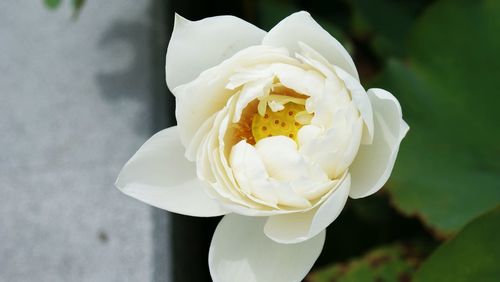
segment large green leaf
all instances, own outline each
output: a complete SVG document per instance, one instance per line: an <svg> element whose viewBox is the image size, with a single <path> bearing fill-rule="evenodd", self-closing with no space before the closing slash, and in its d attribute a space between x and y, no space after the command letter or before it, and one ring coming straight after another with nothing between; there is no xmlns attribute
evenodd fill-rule
<svg viewBox="0 0 500 282"><path fill-rule="evenodd" d="M308 282L328 282L332 281L341 282L361 282L384 281L409 281L418 266L428 252L428 248L427 244L419 243L407 243L405 244L400 243L378 248L371 251L364 256L345 263L338 263L310 274L307 279Z"/></svg>
<svg viewBox="0 0 500 282"><path fill-rule="evenodd" d="M452 234L464 226L467 222L500 203L500 140L499 119L500 96L498 92L500 73L499 51L500 47L500 1L491 0L477 1L450 1L439 1L431 6L419 20L412 34L408 66L393 60L389 63L377 84L387 88L399 98L411 129L401 148L396 169L388 185L394 205L407 214L418 216L438 234L444 236Z"/></svg>
<svg viewBox="0 0 500 282"><path fill-rule="evenodd" d="M485 282L493 282L500 281L500 245L498 241L500 237L500 207L487 214L475 220L466 226L455 238L444 244L426 261L422 265L416 274L415 281L430 282L474 282L478 281Z"/></svg>

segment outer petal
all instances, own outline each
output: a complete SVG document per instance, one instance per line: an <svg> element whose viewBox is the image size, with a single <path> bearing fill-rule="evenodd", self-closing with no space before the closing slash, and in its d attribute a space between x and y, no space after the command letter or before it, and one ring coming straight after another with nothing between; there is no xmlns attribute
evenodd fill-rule
<svg viewBox="0 0 500 282"><path fill-rule="evenodd" d="M374 115L374 137L372 145L361 145L356 158L350 168L352 179L352 185L350 195L353 198L361 198L372 194L379 190L387 181L392 171L401 142L409 128L402 118L402 113L400 105L397 99L390 93L382 89L371 89L367 92L373 107Z"/></svg>
<svg viewBox="0 0 500 282"><path fill-rule="evenodd" d="M176 213L200 217L219 216L227 213L216 201L208 197L201 182L196 177L196 171L194 163L189 162L183 155L184 149L180 141L177 127L171 127L157 133L148 140L124 166L118 177L115 184L121 191L130 196L156 207Z"/></svg>
<svg viewBox="0 0 500 282"><path fill-rule="evenodd" d="M232 214L224 217L216 229L209 251L209 266L211 275L214 282L288 282L301 281L309 271L321 252L325 238L325 232L303 243L287 245L277 243L266 237L262 231L266 218L246 217Z"/></svg>
<svg viewBox="0 0 500 282"><path fill-rule="evenodd" d="M344 180L321 206L307 212L270 216L263 230L267 236L277 242L285 244L301 242L307 240L323 231L327 227L336 219L344 207L348 197L351 181L348 173Z"/></svg>
<svg viewBox="0 0 500 282"><path fill-rule="evenodd" d="M293 14L284 19L269 31L263 40L263 44L278 47L285 47L289 49L291 53L296 53L300 52L299 42L303 42L315 49L327 59L331 63L340 67L359 80L357 70L351 57L344 47L333 37L316 22L314 20L309 13L302 11Z"/></svg>
<svg viewBox="0 0 500 282"><path fill-rule="evenodd" d="M180 85L188 82L194 79L204 70L218 64L238 51L249 46L259 44L265 35L264 31L245 21L233 16L219 16L206 18L198 21L190 21L176 14L174 28L167 51L166 60L166 79L168 86L171 90Z"/></svg>

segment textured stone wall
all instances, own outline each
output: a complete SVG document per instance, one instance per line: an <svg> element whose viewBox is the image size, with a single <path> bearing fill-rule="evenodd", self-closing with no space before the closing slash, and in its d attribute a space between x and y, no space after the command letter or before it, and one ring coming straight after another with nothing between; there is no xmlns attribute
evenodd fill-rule
<svg viewBox="0 0 500 282"><path fill-rule="evenodd" d="M113 183L121 167L131 155L155 130L155 97L161 97L163 89L155 81L164 66L154 62L165 53L157 46L164 43L164 25L159 20L153 1L114 0L106 1L88 1L76 21L72 20L68 0L56 11L47 10L40 1L25 0L21 1L1 1L0 7L0 281L168 281L168 220L165 214L124 195L114 188Z"/></svg>

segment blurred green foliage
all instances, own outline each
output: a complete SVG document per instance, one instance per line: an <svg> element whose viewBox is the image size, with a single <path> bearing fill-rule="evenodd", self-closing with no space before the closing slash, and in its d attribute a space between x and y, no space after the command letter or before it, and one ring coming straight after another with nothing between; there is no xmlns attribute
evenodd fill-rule
<svg viewBox="0 0 500 282"><path fill-rule="evenodd" d="M61 3L61 0L44 0L45 5L49 8L54 9L58 7Z"/></svg>
<svg viewBox="0 0 500 282"><path fill-rule="evenodd" d="M73 17L75 20L78 16L86 1L87 0L71 0L71 2L73 13ZM62 1L63 0L43 0L46 7L50 9L55 9L59 7L61 5Z"/></svg>
<svg viewBox="0 0 500 282"><path fill-rule="evenodd" d="M470 223L454 238L437 249L437 251L426 261L423 264L416 274L415 281L420 282L434 281L447 282L466 282L470 281L493 282L498 281L500 277L500 246L499 242L500 234L500 206L496 209L478 218Z"/></svg>
<svg viewBox="0 0 500 282"><path fill-rule="evenodd" d="M421 0L411 1L377 0L379 1L367 0L352 0L352 31L358 38L365 38L369 43L370 48L381 58L394 57L401 57L407 54L406 42L408 33L413 26L418 14L424 7L428 1Z"/></svg>
<svg viewBox="0 0 500 282"><path fill-rule="evenodd" d="M412 242L410 243L397 243L390 245L377 248L369 252L361 258L357 258L346 263L339 263L316 272L308 277L308 282L331 282L329 281L344 282L375 281L407 281L411 278L424 257L428 254L429 250L428 244L420 242Z"/></svg>
<svg viewBox="0 0 500 282"><path fill-rule="evenodd" d="M83 6L84 5L86 0L74 0L72 1L73 9L76 11L80 11Z"/></svg>
<svg viewBox="0 0 500 282"><path fill-rule="evenodd" d="M332 265L318 270L308 276L307 282L329 282L392 281L397 282L408 281L427 282L431 281L448 282L471 282L475 281L488 282L498 281L500 274L498 263L500 259L500 245L497 240L500 236L500 206L492 211L481 216L470 223L455 237L438 248L429 258L425 259L432 248L432 244L420 241L394 244L376 248L370 251L362 257L353 259L345 263L336 263Z"/></svg>
<svg viewBox="0 0 500 282"><path fill-rule="evenodd" d="M428 8L411 30L408 54L409 63L405 65L398 61L394 61L388 65L382 74L379 83L397 95L401 102L411 129L407 139L401 149L397 167L390 183L390 192L396 205L405 213L418 215L441 236L449 235L457 231L469 221L500 203L500 134L497 108L500 104L500 97L495 93L500 75L500 60L494 59L500 49L500 37L494 35L500 31L500 1L440 1Z"/></svg>

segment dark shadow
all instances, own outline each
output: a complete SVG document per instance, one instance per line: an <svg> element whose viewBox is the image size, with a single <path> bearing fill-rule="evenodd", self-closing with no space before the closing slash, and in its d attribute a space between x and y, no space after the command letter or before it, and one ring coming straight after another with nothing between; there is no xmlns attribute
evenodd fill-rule
<svg viewBox="0 0 500 282"><path fill-rule="evenodd" d="M103 50L112 48L118 44L124 45L130 50L124 58L113 58L117 60L123 59L131 62L125 68L116 71L98 73L96 78L103 97L112 103L122 99L133 99L147 104L137 121L133 126L139 134L148 135L173 123L173 97L169 97L164 77L164 59L166 48L168 28L165 16L165 7L164 1L157 0L152 2L148 14L144 15L144 20L131 22L118 21L104 33L99 43ZM172 105L167 108L167 103Z"/></svg>
<svg viewBox="0 0 500 282"><path fill-rule="evenodd" d="M153 128L152 118L153 92L151 82L152 69L150 56L152 56L150 43L151 31L150 26L144 23L136 22L115 22L103 35L99 43L101 49L111 49L118 44L125 45L131 52L126 52L127 57L119 58L120 54L112 55L118 58L113 60L123 60L130 61L129 65L116 71L110 72L102 72L98 73L96 79L101 90L102 96L111 103L115 103L119 100L124 99L132 99L140 101L147 104L143 109L136 121L132 126L140 135L146 135L150 134Z"/></svg>
<svg viewBox="0 0 500 282"><path fill-rule="evenodd" d="M132 50L132 61L128 66L115 72L105 73L98 74L97 79L102 91L104 97L110 100L120 99L124 98L131 99L143 99L151 94L150 76L152 72L150 56L152 56L150 43L151 29L147 24L138 22L116 22L104 33L99 42L99 47L103 49L111 48L116 44L124 44ZM130 58L117 58L129 61Z"/></svg>
<svg viewBox="0 0 500 282"><path fill-rule="evenodd" d="M137 133L143 136L148 136L162 129L175 124L174 109L174 99L166 87L164 72L164 65L167 42L171 27L167 19L167 12L166 1L160 0L152 0L148 12L144 15L143 20L131 22L117 21L109 29L105 31L99 43L102 49L112 48L116 44L123 44L129 48L132 58L122 58L130 62L127 66L122 69L111 72L102 72L97 74L96 79L103 97L110 103L117 103L121 100L134 100L140 103L147 104L142 109L135 123L131 125ZM173 256L168 252L172 249L170 238L170 217L168 212L156 208L152 208L151 216L153 224L153 253L153 281L171 281L171 266Z"/></svg>

